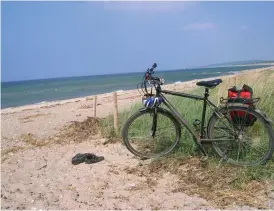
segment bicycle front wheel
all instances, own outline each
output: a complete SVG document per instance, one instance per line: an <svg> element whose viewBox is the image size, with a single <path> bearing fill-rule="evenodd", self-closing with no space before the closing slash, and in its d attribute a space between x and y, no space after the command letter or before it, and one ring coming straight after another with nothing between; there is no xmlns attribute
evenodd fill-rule
<svg viewBox="0 0 274 211"><path fill-rule="evenodd" d="M221 140L212 143L212 146L219 156L226 158L229 163L244 166L252 166L264 163L271 158L274 148L274 143L273 130L270 124L266 122L266 121L262 115L254 110L243 106L230 106L221 109L220 112L225 116L220 116L213 114L209 121L208 128L208 138ZM223 139L230 139L230 141L221 141Z"/></svg>
<svg viewBox="0 0 274 211"><path fill-rule="evenodd" d="M180 125L172 114L168 111L164 109L160 108L153 108L151 109L141 110L136 113L127 120L122 130L122 134L124 143L128 150L135 155L143 159L146 159L158 157L166 155L171 152L180 140L181 133L181 129Z"/></svg>

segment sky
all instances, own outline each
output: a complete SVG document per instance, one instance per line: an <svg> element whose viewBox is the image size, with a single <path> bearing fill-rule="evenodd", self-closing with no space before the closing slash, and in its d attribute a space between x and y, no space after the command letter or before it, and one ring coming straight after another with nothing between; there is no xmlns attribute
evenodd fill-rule
<svg viewBox="0 0 274 211"><path fill-rule="evenodd" d="M225 62L258 59L274 59L274 2L109 2L1 2L1 71L2 81L11 81L35 79L76 76L137 72L144 71L156 61L159 70L168 70L192 67Z"/></svg>

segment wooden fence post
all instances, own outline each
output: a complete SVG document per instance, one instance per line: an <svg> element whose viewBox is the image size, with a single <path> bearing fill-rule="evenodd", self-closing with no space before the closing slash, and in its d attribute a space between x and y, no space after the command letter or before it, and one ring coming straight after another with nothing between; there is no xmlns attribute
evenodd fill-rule
<svg viewBox="0 0 274 211"><path fill-rule="evenodd" d="M114 116L114 128L117 133L118 131L118 113L117 98L117 94L115 91L113 94L114 108L113 114Z"/></svg>
<svg viewBox="0 0 274 211"><path fill-rule="evenodd" d="M93 111L94 111L93 115L96 119L96 110L97 100L97 96L94 96L93 105Z"/></svg>
<svg viewBox="0 0 274 211"><path fill-rule="evenodd" d="M217 99L217 105L218 107L220 103L220 99L222 94L223 88L226 88L226 83L225 85L226 81L224 81L224 84L220 84L218 88Z"/></svg>
<svg viewBox="0 0 274 211"><path fill-rule="evenodd" d="M234 86L238 85L236 83L236 75L234 75L233 78L233 86Z"/></svg>

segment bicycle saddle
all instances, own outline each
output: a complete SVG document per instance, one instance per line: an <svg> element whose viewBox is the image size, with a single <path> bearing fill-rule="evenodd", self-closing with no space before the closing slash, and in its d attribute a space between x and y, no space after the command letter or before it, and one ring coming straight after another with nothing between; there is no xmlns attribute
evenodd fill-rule
<svg viewBox="0 0 274 211"><path fill-rule="evenodd" d="M223 79L214 79L216 80L204 81L200 81L196 83L196 85L201 86L203 86L209 88L215 87L224 81L221 80Z"/></svg>

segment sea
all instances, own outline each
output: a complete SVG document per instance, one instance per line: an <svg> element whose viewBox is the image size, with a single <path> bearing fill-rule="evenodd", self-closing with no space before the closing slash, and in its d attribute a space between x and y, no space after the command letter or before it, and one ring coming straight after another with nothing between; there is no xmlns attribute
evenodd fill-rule
<svg viewBox="0 0 274 211"><path fill-rule="evenodd" d="M1 109L45 102L69 99L111 92L119 90L128 90L137 88L137 84L141 82L144 72L137 72L133 73L114 74L102 75L58 78L7 82L1 82ZM200 79L235 74L242 70L254 69L257 68L267 67L270 65L259 65L255 66L242 66L222 67L206 68L186 69L163 71L155 71L155 76L165 79L165 84L168 84L187 81L195 79Z"/></svg>

